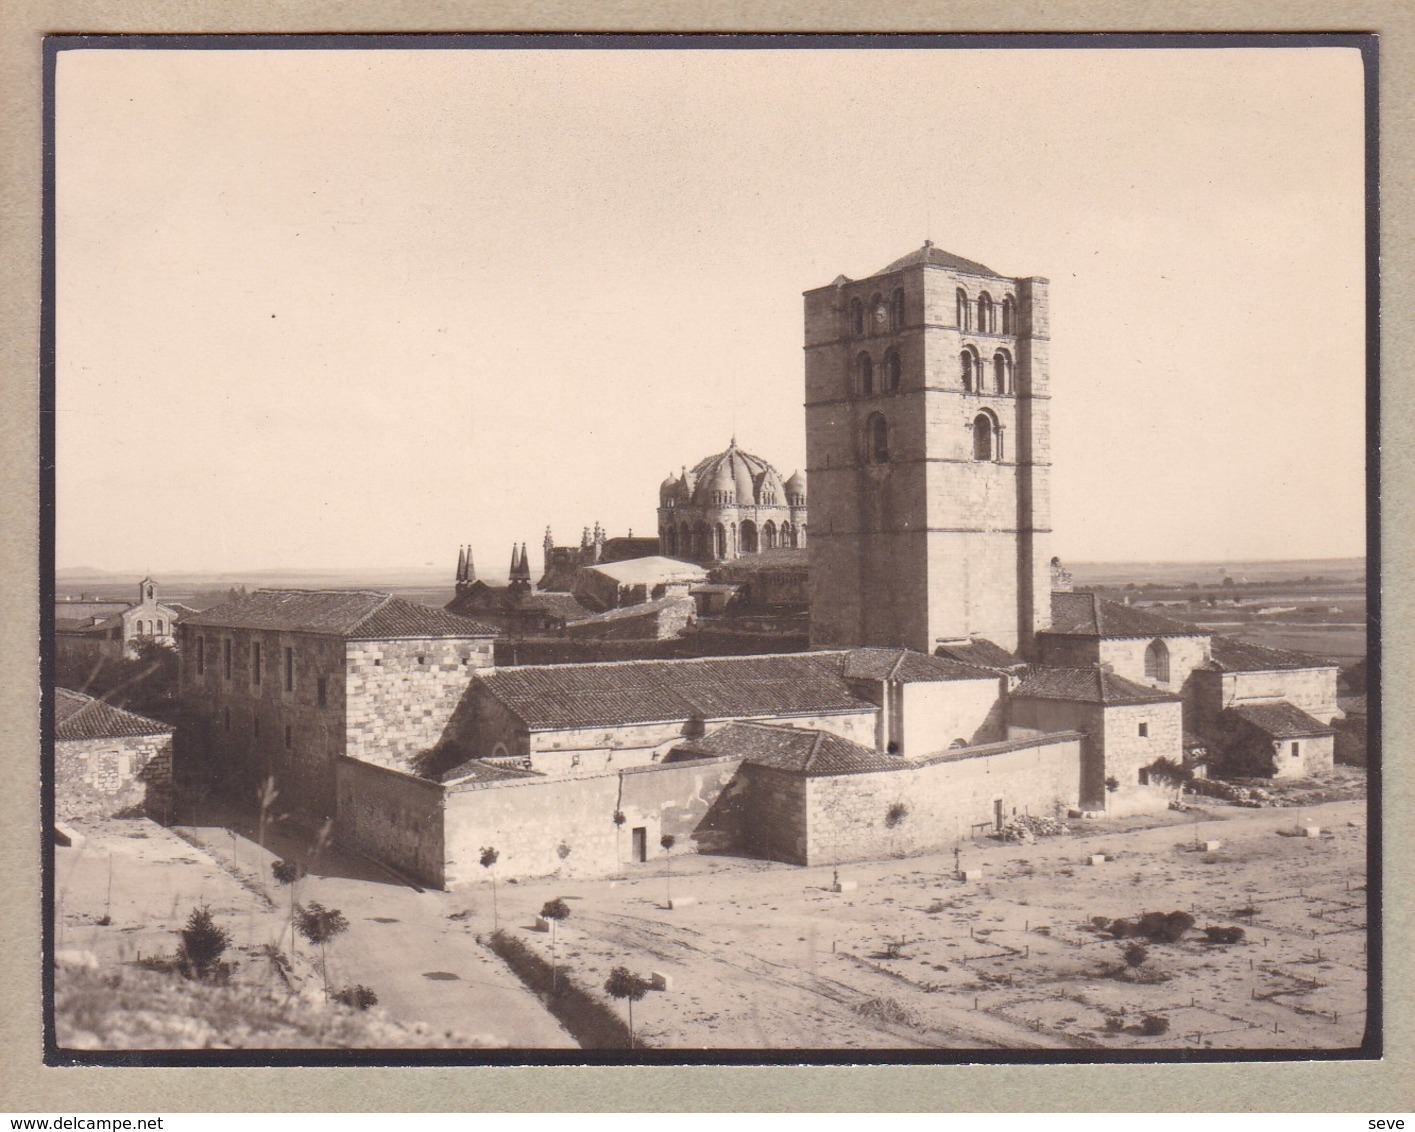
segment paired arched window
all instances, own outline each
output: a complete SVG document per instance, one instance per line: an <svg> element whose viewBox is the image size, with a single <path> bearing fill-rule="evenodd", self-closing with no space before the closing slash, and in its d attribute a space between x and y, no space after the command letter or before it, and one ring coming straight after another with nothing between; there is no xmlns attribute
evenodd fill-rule
<svg viewBox="0 0 1415 1132"><path fill-rule="evenodd" d="M852 334L859 335L864 332L864 315L863 306L860 299L856 298L851 301L850 308L850 329Z"/></svg>
<svg viewBox="0 0 1415 1132"><path fill-rule="evenodd" d="M1017 334L1016 323L1016 313L1015 302L1012 295L1004 296L1002 304L1002 334L1007 335L1013 335Z"/></svg>
<svg viewBox="0 0 1415 1132"><path fill-rule="evenodd" d="M865 436L867 460L872 463L887 463L890 458L888 422L881 413L874 413L867 419Z"/></svg>
<svg viewBox="0 0 1415 1132"><path fill-rule="evenodd" d="M903 328L905 316L905 300L903 288L899 288L894 291L891 304L892 320L892 327L896 330Z"/></svg>
<svg viewBox="0 0 1415 1132"><path fill-rule="evenodd" d="M991 413L985 411L979 413L975 418L972 425L973 437L973 457L975 461L991 461L1000 458L1000 439L998 423Z"/></svg>
<svg viewBox="0 0 1415 1132"><path fill-rule="evenodd" d="M967 293L960 287L956 292L957 316L957 325L960 330L971 330L971 311Z"/></svg>
<svg viewBox="0 0 1415 1132"><path fill-rule="evenodd" d="M885 354L883 365L883 383L884 391L890 393L896 393L900 386L902 374L902 365L897 351L891 347Z"/></svg>
<svg viewBox="0 0 1415 1132"><path fill-rule="evenodd" d="M993 360L994 378L994 391L1000 394L1013 393L1013 366L1011 357L1006 350L1000 350L995 353Z"/></svg>
<svg viewBox="0 0 1415 1132"><path fill-rule="evenodd" d="M994 305L990 296L985 292L978 298L978 330L983 333L995 333Z"/></svg>
<svg viewBox="0 0 1415 1132"><path fill-rule="evenodd" d="M980 360L972 348L968 347L961 352L960 357L961 378L964 391L969 392L982 392L982 373Z"/></svg>
<svg viewBox="0 0 1415 1132"><path fill-rule="evenodd" d="M1147 679L1167 683L1170 678L1170 660L1169 651L1163 639L1156 639L1150 643L1145 652L1145 675Z"/></svg>
<svg viewBox="0 0 1415 1132"><path fill-rule="evenodd" d="M872 396L874 392L874 377L872 360L867 353L860 353L856 360L856 368L857 390L861 396Z"/></svg>

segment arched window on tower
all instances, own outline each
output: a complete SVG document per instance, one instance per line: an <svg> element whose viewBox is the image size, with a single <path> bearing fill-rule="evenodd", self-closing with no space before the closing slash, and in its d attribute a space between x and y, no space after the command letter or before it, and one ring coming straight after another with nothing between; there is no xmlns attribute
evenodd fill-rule
<svg viewBox="0 0 1415 1132"><path fill-rule="evenodd" d="M888 393L894 393L898 391L901 382L902 368L901 362L897 351L891 347L886 353L883 364L883 383L884 391Z"/></svg>
<svg viewBox="0 0 1415 1132"><path fill-rule="evenodd" d="M856 359L857 387L860 396L873 396L874 390L873 364L869 354L861 352Z"/></svg>
<svg viewBox="0 0 1415 1132"><path fill-rule="evenodd" d="M894 290L891 303L892 321L892 328L897 331L903 327L905 316L905 298L903 288Z"/></svg>
<svg viewBox="0 0 1415 1132"><path fill-rule="evenodd" d="M966 292L960 288L956 292L957 316L957 325L960 330L971 330L970 305Z"/></svg>
<svg viewBox="0 0 1415 1132"><path fill-rule="evenodd" d="M992 461L997 457L998 443L996 419L989 413L985 411L979 413L975 418L972 425L973 437L973 457L975 461Z"/></svg>
<svg viewBox="0 0 1415 1132"><path fill-rule="evenodd" d="M1008 394L1014 392L1013 385L1013 370L1011 357L1006 351L1000 350L995 353L993 361L994 377L994 391L1000 394Z"/></svg>
<svg viewBox="0 0 1415 1132"><path fill-rule="evenodd" d="M890 459L888 423L882 413L872 413L866 423L866 445L867 459L872 463L886 463Z"/></svg>
<svg viewBox="0 0 1415 1132"><path fill-rule="evenodd" d="M980 295L978 302L978 330L983 333L995 333L994 306L990 296L985 292Z"/></svg>
<svg viewBox="0 0 1415 1132"><path fill-rule="evenodd" d="M1170 660L1168 648L1162 639L1156 639L1147 647L1145 655L1145 674L1146 678L1157 682L1168 683L1170 679Z"/></svg>
<svg viewBox="0 0 1415 1132"><path fill-rule="evenodd" d="M1010 295L1006 295L1002 303L1002 334L1007 335L1013 335L1017 334L1016 325L1016 311L1014 298Z"/></svg>
<svg viewBox="0 0 1415 1132"><path fill-rule="evenodd" d="M968 392L981 392L981 375L978 357L970 348L965 348L960 354L961 379L964 390Z"/></svg>
<svg viewBox="0 0 1415 1132"><path fill-rule="evenodd" d="M859 335L863 333L864 327L864 315L863 306L860 299L856 298L851 301L850 308L850 330L852 334Z"/></svg>

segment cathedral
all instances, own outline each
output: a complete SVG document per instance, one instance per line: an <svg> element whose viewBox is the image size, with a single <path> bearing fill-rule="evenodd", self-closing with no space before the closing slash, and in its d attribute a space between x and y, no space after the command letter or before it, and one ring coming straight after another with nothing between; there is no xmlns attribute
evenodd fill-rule
<svg viewBox="0 0 1415 1132"><path fill-rule="evenodd" d="M659 485L657 538L612 543L598 527L575 549L546 544L546 577L536 590L525 544L514 549L508 587L478 582L468 549L459 560L457 595L443 612L375 593L266 591L182 620L183 704L214 774L291 777L312 817L334 819L340 840L435 886L480 882L479 846L498 845L504 870L525 876L618 870L622 824L637 862L662 843L811 864L942 849L1026 814L1134 814L1166 809L1175 779L1215 770L1273 776L1306 776L1332 768L1337 666L1322 658L1253 645L1073 588L1050 549L1048 280L1004 275L928 243L861 280L844 276L804 294L806 452L815 506L807 540L806 475L789 476L732 443ZM646 571L729 570L809 556L810 651L498 666L491 639L586 617L575 595L553 590L565 576L599 572L615 590L599 620L621 619L625 585L671 606L689 599L658 590ZM675 578L690 594L724 587Z"/></svg>
<svg viewBox="0 0 1415 1132"><path fill-rule="evenodd" d="M735 436L725 451L703 459L690 470L684 468L679 476L669 475L660 486L658 514L660 554L707 564L718 563L772 549L805 549L807 541L806 477L798 471L785 481L770 463L739 448Z"/></svg>

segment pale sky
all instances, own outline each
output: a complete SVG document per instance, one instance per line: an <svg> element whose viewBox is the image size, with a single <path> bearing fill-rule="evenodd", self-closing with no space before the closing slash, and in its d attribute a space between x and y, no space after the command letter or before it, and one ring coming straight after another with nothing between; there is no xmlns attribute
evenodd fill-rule
<svg viewBox="0 0 1415 1132"><path fill-rule="evenodd" d="M1365 552L1363 153L1360 55L1351 49L1029 50L757 51L64 51L57 84L57 561L60 567L165 571L454 566L459 543L472 542L480 568L502 572L513 540L538 548L547 523L563 545L598 519L614 534L654 534L658 483L737 438L788 475L804 463L801 293L843 275L864 277L929 239L1004 274L1051 278L1054 552L1069 560L1247 559L1346 556Z"/></svg>

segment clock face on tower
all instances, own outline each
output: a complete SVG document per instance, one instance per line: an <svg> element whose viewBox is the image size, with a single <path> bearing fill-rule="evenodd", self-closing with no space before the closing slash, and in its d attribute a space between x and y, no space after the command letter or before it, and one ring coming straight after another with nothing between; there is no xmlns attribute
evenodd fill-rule
<svg viewBox="0 0 1415 1132"><path fill-rule="evenodd" d="M882 325L886 322L888 315L886 307L882 304L874 310L874 318L877 324Z"/></svg>

